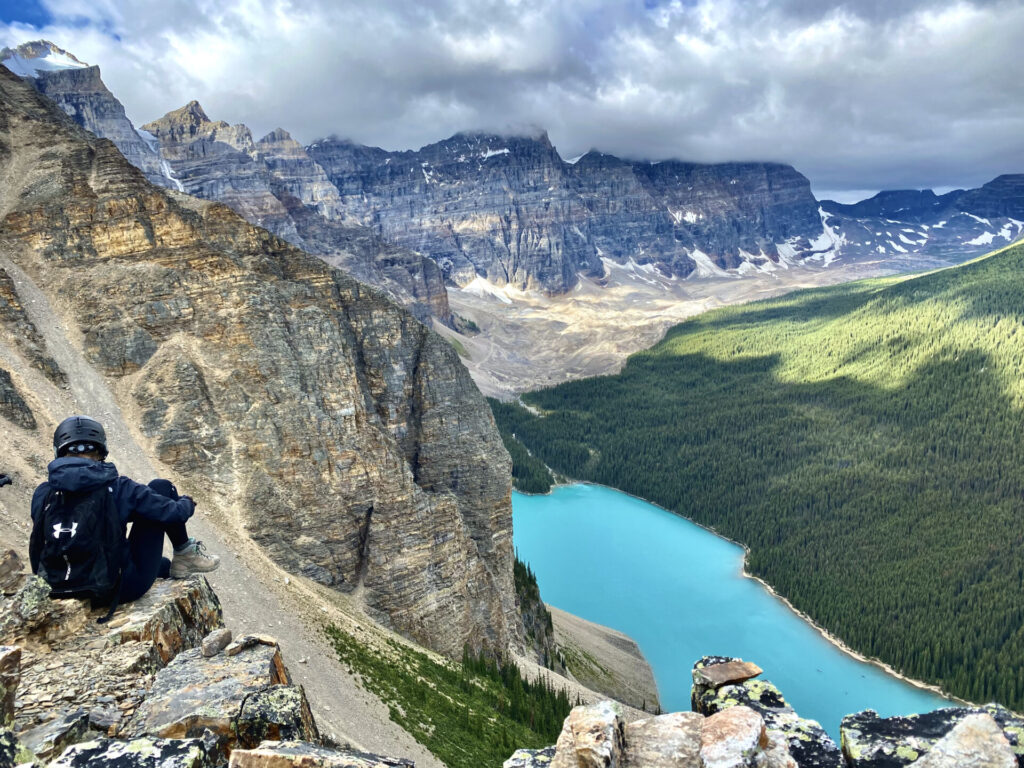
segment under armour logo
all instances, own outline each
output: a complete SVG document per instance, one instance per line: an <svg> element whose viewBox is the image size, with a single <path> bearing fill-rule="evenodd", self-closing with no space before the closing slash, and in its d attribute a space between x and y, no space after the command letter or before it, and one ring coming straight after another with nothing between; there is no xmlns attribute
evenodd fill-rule
<svg viewBox="0 0 1024 768"><path fill-rule="evenodd" d="M69 533L72 538L76 535L78 523L73 521L70 528L63 528L60 523L53 525L54 537L59 539L62 533Z"/></svg>

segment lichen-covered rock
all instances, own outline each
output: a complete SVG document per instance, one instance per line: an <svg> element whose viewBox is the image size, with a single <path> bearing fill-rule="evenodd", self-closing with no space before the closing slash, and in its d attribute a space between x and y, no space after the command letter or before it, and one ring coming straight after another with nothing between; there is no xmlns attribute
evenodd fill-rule
<svg viewBox="0 0 1024 768"><path fill-rule="evenodd" d="M778 733L784 738L790 754L800 768L840 768L844 766L842 754L832 739L816 721L800 717L787 703L779 690L767 680L750 679L740 683L722 685L717 688L695 683L691 694L692 708L696 711L709 716L735 706L747 706L762 716L769 734ZM707 656L696 662L695 669L734 661L731 657Z"/></svg>
<svg viewBox="0 0 1024 768"><path fill-rule="evenodd" d="M80 632L88 622L88 607L86 601L76 600L50 600L50 584L38 576L29 576L22 586L12 597L0 601L0 642L11 644L39 643L52 644Z"/></svg>
<svg viewBox="0 0 1024 768"><path fill-rule="evenodd" d="M414 768L414 763L408 760L363 753L325 748L309 742L299 741L276 741L270 740L262 743L254 749L236 749L231 753L230 768Z"/></svg>
<svg viewBox="0 0 1024 768"><path fill-rule="evenodd" d="M238 743L244 745L256 745L266 740L283 741L319 741L319 733L307 700L301 686L275 685L251 695L245 699L235 722Z"/></svg>
<svg viewBox="0 0 1024 768"><path fill-rule="evenodd" d="M981 714L989 715L1001 729L1016 757L1018 766L1024 767L1024 719L998 704L988 704L983 707L945 708L926 713L897 717L883 718L871 709L844 717L841 726L841 741L843 754L850 768L900 768L913 763L925 755L963 719L972 715Z"/></svg>
<svg viewBox="0 0 1024 768"><path fill-rule="evenodd" d="M509 758L504 762L502 768L549 768L553 760L556 753L556 748L552 746L541 749L519 749Z"/></svg>
<svg viewBox="0 0 1024 768"><path fill-rule="evenodd" d="M210 658L204 657L198 648L183 652L157 674L149 693L123 731L128 736L152 735L167 738L185 738L197 736L208 729L226 749L255 747L268 736L288 739L313 740L318 738L317 729L302 689L293 687L278 647L256 643L234 655L219 654Z"/></svg>
<svg viewBox="0 0 1024 768"><path fill-rule="evenodd" d="M605 768L622 765L625 745L624 722L611 702L604 701L593 705L575 707L566 719L556 745L556 753L551 763L552 768Z"/></svg>
<svg viewBox="0 0 1024 768"><path fill-rule="evenodd" d="M143 737L129 741L121 741L104 738L85 742L68 748L58 759L50 763L48 768L214 768L223 762L222 755L210 740L201 738L185 739L164 739Z"/></svg>
<svg viewBox="0 0 1024 768"><path fill-rule="evenodd" d="M15 768L15 766L36 766L35 757L19 740L13 731L0 725L0 768Z"/></svg>
<svg viewBox="0 0 1024 768"><path fill-rule="evenodd" d="M971 714L959 721L949 733L937 742L928 753L913 764L916 768L1017 768L1017 759L1008 741L997 723L988 714Z"/></svg>
<svg viewBox="0 0 1024 768"><path fill-rule="evenodd" d="M64 712L45 724L19 734L19 738L27 749L44 762L62 753L66 747L86 740L90 737L89 715L83 708L72 711Z"/></svg>
<svg viewBox="0 0 1024 768"><path fill-rule="evenodd" d="M14 646L0 646L0 728L10 725L14 720L17 689L21 678L20 670L21 654L21 648Z"/></svg>
<svg viewBox="0 0 1024 768"><path fill-rule="evenodd" d="M678 712L632 722L625 725L625 765L642 766L646 768L676 768L689 765L700 766L702 740L703 716L692 712Z"/></svg>
<svg viewBox="0 0 1024 768"><path fill-rule="evenodd" d="M215 626L222 622L219 602L203 576L193 576L186 580L159 580L142 599L120 607L110 624L100 625L95 620L105 609L90 611L82 601L53 601L42 597L43 589L29 603L35 606L34 616L46 620L29 635L22 654L21 677L16 713L16 729L23 730L46 724L61 707L81 707L89 712L95 729L107 730L131 716L149 688L154 673L179 651L196 645ZM80 624L64 625L66 603L78 610L70 616ZM58 627L75 631L57 631Z"/></svg>

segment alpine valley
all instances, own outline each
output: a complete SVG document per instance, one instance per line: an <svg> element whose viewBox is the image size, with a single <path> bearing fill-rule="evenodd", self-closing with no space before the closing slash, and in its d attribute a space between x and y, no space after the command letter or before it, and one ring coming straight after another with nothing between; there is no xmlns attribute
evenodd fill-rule
<svg viewBox="0 0 1024 768"><path fill-rule="evenodd" d="M545 134L505 136L465 132L414 151L386 151L329 136L303 146L282 128L256 140L247 127L210 118L196 100L136 128L94 67L47 41L0 51L0 409L8 487L0 496L0 765L193 768L443 766L683 768L873 768L1024 764L1024 690L1020 592L1022 354L1018 336L1024 225L1024 176L1004 175L973 191L890 191L851 206L814 199L808 179L786 164L626 160L596 151L564 160ZM546 489L557 475L616 485L715 529L749 547L748 568L854 649L978 704L889 719L869 710L844 717L838 745L818 723L800 716L751 660L709 655L692 660L692 711L662 715L654 676L636 643L620 633L546 607L534 573L513 551L511 483ZM48 584L22 571L30 490L45 477L50 433L68 413L89 413L107 425L112 459L131 478L169 477L199 501L189 528L223 556L215 575L160 583L106 626L84 600L51 601ZM482 394L522 396L522 404L486 400Z"/></svg>

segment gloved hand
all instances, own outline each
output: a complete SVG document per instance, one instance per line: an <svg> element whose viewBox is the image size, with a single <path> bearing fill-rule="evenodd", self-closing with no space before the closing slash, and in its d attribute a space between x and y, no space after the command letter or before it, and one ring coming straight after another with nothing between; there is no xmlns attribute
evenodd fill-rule
<svg viewBox="0 0 1024 768"><path fill-rule="evenodd" d="M13 480L9 475L0 473L0 487L13 484Z"/></svg>
<svg viewBox="0 0 1024 768"><path fill-rule="evenodd" d="M188 501L191 505L192 508L189 514L189 518L193 515L197 506L194 500L189 495L183 495L178 498L183 499Z"/></svg>

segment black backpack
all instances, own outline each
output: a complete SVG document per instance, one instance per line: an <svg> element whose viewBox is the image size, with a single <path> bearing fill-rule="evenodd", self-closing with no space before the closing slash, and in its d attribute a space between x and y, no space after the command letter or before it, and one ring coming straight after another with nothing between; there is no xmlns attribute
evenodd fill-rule
<svg viewBox="0 0 1024 768"><path fill-rule="evenodd" d="M77 492L49 490L38 518L34 520L30 543L30 558L34 572L51 584L51 598L90 598L94 606L111 604L110 612L101 622L108 620L116 609L123 565L127 551L126 529L114 504L112 487L104 484L96 488Z"/></svg>

